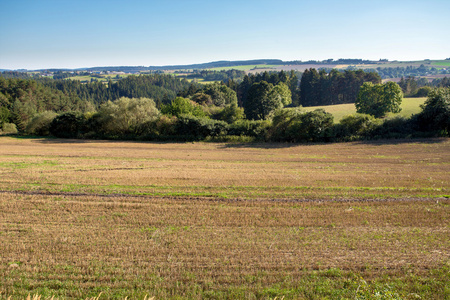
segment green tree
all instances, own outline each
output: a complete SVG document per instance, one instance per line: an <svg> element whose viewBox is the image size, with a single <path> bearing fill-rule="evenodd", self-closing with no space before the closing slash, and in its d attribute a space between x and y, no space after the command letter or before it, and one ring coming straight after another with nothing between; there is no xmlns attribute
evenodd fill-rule
<svg viewBox="0 0 450 300"><path fill-rule="evenodd" d="M236 92L226 86L226 85L217 82L215 83L206 85L202 90L202 92L210 96L214 105L223 107L223 106L236 102L237 104L237 97Z"/></svg>
<svg viewBox="0 0 450 300"><path fill-rule="evenodd" d="M374 84L370 82L366 82L361 87L355 104L357 113L368 114L378 118L384 117L388 112L397 113L401 111L401 107L400 107L403 97L403 92L399 85L393 82L387 82L383 84Z"/></svg>
<svg viewBox="0 0 450 300"><path fill-rule="evenodd" d="M230 124L234 123L239 120L242 120L244 117L244 112L243 108L238 107L237 103L236 102L228 105L220 111L215 119L217 119L225 121Z"/></svg>
<svg viewBox="0 0 450 300"><path fill-rule="evenodd" d="M325 141L331 138L332 134L333 120L333 116L322 109L318 109L310 112L305 112L300 108L290 108L286 109L282 109L277 111L274 116L272 121L273 125L269 132L269 136L272 141L286 141L291 142L314 141Z"/></svg>
<svg viewBox="0 0 450 300"><path fill-rule="evenodd" d="M86 124L86 120L85 116L79 113L68 112L58 116L54 118L50 125L49 130L51 134L57 137L64 138L78 138L83 132Z"/></svg>
<svg viewBox="0 0 450 300"><path fill-rule="evenodd" d="M6 107L0 106L0 128L2 127L5 122L6 124L10 116L10 112L9 111Z"/></svg>
<svg viewBox="0 0 450 300"><path fill-rule="evenodd" d="M244 104L244 109L247 119L254 120L263 120L270 119L274 111L284 106L281 100L282 97L275 91L273 91L274 87L273 85L265 81L261 81L253 84L250 88L248 92L248 96L246 101Z"/></svg>
<svg viewBox="0 0 450 300"><path fill-rule="evenodd" d="M276 85L275 85L271 92L275 94L274 97L278 97L284 107L292 103L292 96L291 91L288 86L285 83L281 82L280 82Z"/></svg>
<svg viewBox="0 0 450 300"><path fill-rule="evenodd" d="M168 115L179 117L184 114L189 115L200 117L204 117L205 113L204 112L199 105L192 101L188 99L181 97L177 97L169 104L161 106L161 113Z"/></svg>
<svg viewBox="0 0 450 300"><path fill-rule="evenodd" d="M130 134L139 134L139 127L148 122L154 121L159 117L160 113L156 107L155 103L152 99L146 98L127 98L123 97L113 102L109 101L101 105L99 110L100 120L99 120L105 133L117 135Z"/></svg>
<svg viewBox="0 0 450 300"><path fill-rule="evenodd" d="M418 115L419 123L420 127L425 130L442 130L446 131L446 135L449 135L450 131L450 87L446 88L440 88L433 90L429 93L428 98L425 102L421 107L423 111Z"/></svg>
<svg viewBox="0 0 450 300"><path fill-rule="evenodd" d="M52 111L45 111L34 116L28 124L26 128L26 133L34 135L45 136L50 134L50 125L53 120L57 115L58 114Z"/></svg>

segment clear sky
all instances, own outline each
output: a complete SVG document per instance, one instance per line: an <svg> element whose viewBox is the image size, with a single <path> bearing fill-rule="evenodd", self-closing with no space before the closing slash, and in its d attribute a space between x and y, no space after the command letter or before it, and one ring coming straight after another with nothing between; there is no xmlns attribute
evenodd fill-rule
<svg viewBox="0 0 450 300"><path fill-rule="evenodd" d="M226 1L204 0L0 0L0 69L72 68L102 66L153 66L202 63L220 60L241 60L266 58L288 60L315 60L347 58L403 60L444 59L450 57L450 0L275 0L230 0Z"/></svg>

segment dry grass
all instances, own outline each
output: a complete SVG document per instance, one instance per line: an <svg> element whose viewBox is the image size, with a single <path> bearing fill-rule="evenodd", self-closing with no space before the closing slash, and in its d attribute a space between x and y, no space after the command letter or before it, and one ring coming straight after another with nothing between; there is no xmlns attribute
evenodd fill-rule
<svg viewBox="0 0 450 300"><path fill-rule="evenodd" d="M384 278L411 281L411 276L429 276L429 270L437 270L449 264L450 200L432 201L369 202L337 203L333 202L311 203L276 203L268 201L250 201L234 202L142 197L123 197L20 195L15 193L3 193L0 202L0 248L1 252L0 273L5 274L0 283L6 294L54 293L58 296L81 298L103 291L110 298L120 291L129 291L127 295L136 297L145 294L156 295L160 298L171 298L172 293L190 298L199 296L209 291L222 292L242 288L249 294L264 296L264 289L280 285L284 287L277 296L289 295L300 288L306 275L326 276L334 272L350 282L359 274L367 280L377 279L382 273Z"/></svg>
<svg viewBox="0 0 450 300"><path fill-rule="evenodd" d="M115 193L122 194L164 196L200 196L253 199L257 198L296 199L341 199L406 198L441 197L449 194L449 183L450 143L448 139L408 142L402 141L390 143L358 143L319 145L308 145L270 144L248 146L198 143L194 144L160 144L117 142L30 139L24 140L2 137L0 151L0 190L39 190L43 191L108 194Z"/></svg>
<svg viewBox="0 0 450 300"><path fill-rule="evenodd" d="M392 295L391 299L447 299L450 295L450 200L441 196L449 194L449 139L394 143L357 143L322 145L278 145L228 146L221 144L157 144L118 142L24 139L0 138L0 283L0 299L25 299L29 294L48 299L52 297L60 299L143 299L148 296L158 299L315 299L367 299L377 294ZM377 198L390 199L394 201L363 201ZM331 197L347 201L330 201ZM317 199L311 203L300 199Z"/></svg>

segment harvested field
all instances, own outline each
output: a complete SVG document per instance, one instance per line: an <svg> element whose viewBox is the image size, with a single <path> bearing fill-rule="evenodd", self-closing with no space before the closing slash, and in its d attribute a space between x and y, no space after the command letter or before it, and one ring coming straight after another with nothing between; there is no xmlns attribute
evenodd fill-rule
<svg viewBox="0 0 450 300"><path fill-rule="evenodd" d="M442 197L449 194L450 139L356 143L305 145L279 144L258 144L250 145L194 143L169 144L46 139L19 139L1 137L0 162L1 169L0 190L12 190L86 193L103 194L122 194L156 196L178 196L251 199L291 199L295 200L322 199L369 199Z"/></svg>
<svg viewBox="0 0 450 300"><path fill-rule="evenodd" d="M84 299L101 295L100 299L142 299L146 296L158 299L303 299L369 299L381 294L386 299L448 299L450 295L450 214L449 185L450 139L316 145L268 144L264 145L178 144L32 139L0 137L0 275L0 298L23 299L29 294L64 299Z"/></svg>

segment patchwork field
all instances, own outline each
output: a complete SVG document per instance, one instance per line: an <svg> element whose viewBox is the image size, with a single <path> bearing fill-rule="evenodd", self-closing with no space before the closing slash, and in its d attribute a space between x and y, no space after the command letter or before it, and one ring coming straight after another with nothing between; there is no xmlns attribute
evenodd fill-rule
<svg viewBox="0 0 450 300"><path fill-rule="evenodd" d="M24 299L28 294L63 299L85 299L93 296L102 299L267 299L448 299L450 295L450 167L450 139L444 139L313 145L267 144L236 145L232 144L188 143L183 144L119 142L0 137L0 275L0 299Z"/></svg>

